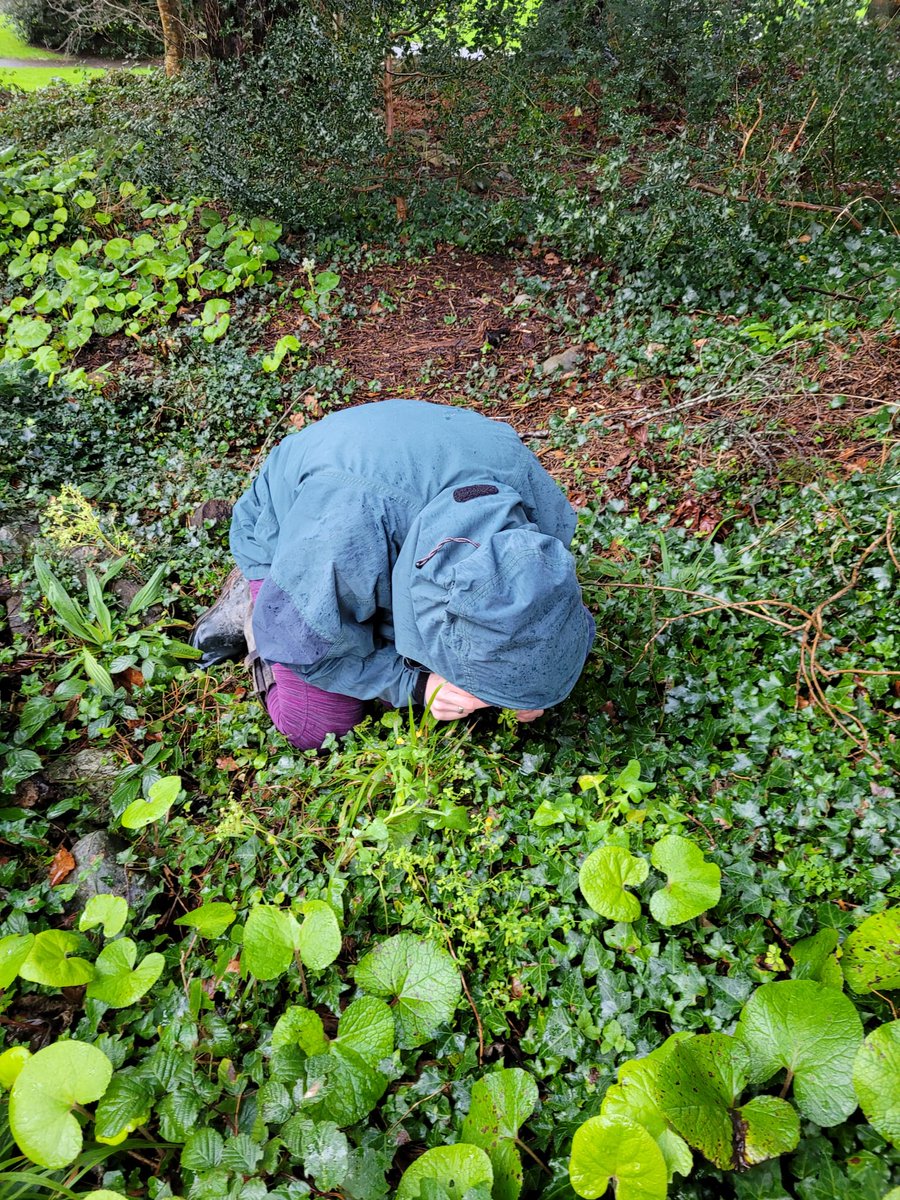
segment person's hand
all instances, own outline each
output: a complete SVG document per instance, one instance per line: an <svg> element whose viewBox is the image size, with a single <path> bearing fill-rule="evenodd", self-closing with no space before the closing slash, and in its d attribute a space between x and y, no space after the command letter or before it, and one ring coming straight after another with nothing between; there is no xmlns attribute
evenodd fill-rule
<svg viewBox="0 0 900 1200"><path fill-rule="evenodd" d="M537 709L535 710L522 710L516 711L514 715L519 722L529 723L537 719L544 714L545 709Z"/></svg>
<svg viewBox="0 0 900 1200"><path fill-rule="evenodd" d="M469 715L479 709L490 707L490 705L451 683L436 673L431 673L426 681L425 694L425 703L430 705L430 713L438 720L456 720Z"/></svg>

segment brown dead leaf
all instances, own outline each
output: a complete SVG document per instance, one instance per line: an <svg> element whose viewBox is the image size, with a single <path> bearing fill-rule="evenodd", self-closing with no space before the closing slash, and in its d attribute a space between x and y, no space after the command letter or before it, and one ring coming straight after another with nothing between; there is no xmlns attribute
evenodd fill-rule
<svg viewBox="0 0 900 1200"><path fill-rule="evenodd" d="M302 413L295 413L290 416L289 422L299 431L305 428L306 424L306 416Z"/></svg>
<svg viewBox="0 0 900 1200"><path fill-rule="evenodd" d="M75 868L76 864L73 856L66 848L61 846L58 850L50 866L49 879L50 886L54 887L64 881Z"/></svg>
<svg viewBox="0 0 900 1200"><path fill-rule="evenodd" d="M224 756L216 759L216 765L219 770L227 771L231 772L239 770L239 765L233 757L229 756Z"/></svg>
<svg viewBox="0 0 900 1200"><path fill-rule="evenodd" d="M143 686L145 682L144 677L140 670L134 667L130 667L121 673L126 685L130 689Z"/></svg>

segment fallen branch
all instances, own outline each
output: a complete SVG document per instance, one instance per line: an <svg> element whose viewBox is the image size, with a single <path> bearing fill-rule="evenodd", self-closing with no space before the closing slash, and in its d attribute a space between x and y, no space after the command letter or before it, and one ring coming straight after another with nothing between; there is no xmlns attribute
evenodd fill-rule
<svg viewBox="0 0 900 1200"><path fill-rule="evenodd" d="M814 212L827 212L846 217L849 222L859 231L863 231L863 225L853 215L847 206L824 205L801 201L782 199L766 195L758 196L729 192L725 189L694 180L688 184L692 189L738 202L749 203L756 201L772 204L777 206Z"/></svg>

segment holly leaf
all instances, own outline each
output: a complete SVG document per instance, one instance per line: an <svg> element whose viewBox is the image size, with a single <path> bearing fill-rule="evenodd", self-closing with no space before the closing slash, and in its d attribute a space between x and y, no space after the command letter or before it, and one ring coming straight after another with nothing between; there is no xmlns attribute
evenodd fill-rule
<svg viewBox="0 0 900 1200"><path fill-rule="evenodd" d="M653 866L667 875L667 884L650 897L650 907L653 917L662 925L673 926L695 918L719 902L721 891L721 872L718 866L706 860L701 850L691 841L676 834L662 838L654 847L651 856Z"/></svg>
<svg viewBox="0 0 900 1200"><path fill-rule="evenodd" d="M623 1119L599 1116L591 1118L576 1130L573 1140L569 1168L570 1182L575 1192L586 1200L595 1200L605 1194L610 1184L614 1182L616 1200L665 1200L667 1189L667 1169L662 1153L653 1137L641 1126Z"/></svg>
<svg viewBox="0 0 900 1200"><path fill-rule="evenodd" d="M422 1200L434 1194L426 1188L429 1181L434 1181L443 1189L449 1200L461 1200L470 1189L482 1186L490 1188L493 1182L493 1172L489 1158L483 1150L475 1146L460 1144L441 1146L428 1150L408 1167L401 1178L396 1194L396 1200Z"/></svg>
<svg viewBox="0 0 900 1200"><path fill-rule="evenodd" d="M634 895L626 892L625 888L637 886L647 878L649 867L645 859L635 857L622 847L604 846L593 851L583 863L579 873L579 885L586 901L596 913L612 921L629 923L635 921L640 915L640 903Z"/></svg>
<svg viewBox="0 0 900 1200"><path fill-rule="evenodd" d="M105 1092L112 1076L112 1064L104 1053L92 1045L75 1041L59 1041L37 1052L24 1064L11 1089L9 1104L9 1121L12 1134L23 1153L38 1165L55 1170L66 1166L76 1159L82 1148L83 1138L81 1126L71 1112L74 1104L84 1105L98 1100Z"/></svg>
<svg viewBox="0 0 900 1200"><path fill-rule="evenodd" d="M803 1115L823 1127L839 1124L858 1106L852 1084L853 1064L863 1036L862 1025L854 1004L838 989L806 980L787 980L761 986L750 996L739 1018L736 1035L748 1049L750 1056L750 1077L753 1083L764 1084L780 1069L786 1069L793 1084L794 1100Z"/></svg>
<svg viewBox="0 0 900 1200"><path fill-rule="evenodd" d="M853 1085L863 1112L869 1122L888 1142L900 1146L900 1019L879 1027L870 1033L858 1050L853 1069Z"/></svg>
<svg viewBox="0 0 900 1200"><path fill-rule="evenodd" d="M95 963L95 974L88 986L87 997L103 1002L112 1008L128 1007L145 995L160 977L165 964L164 955L157 953L147 954L136 969L137 946L131 938L122 938L107 945L98 956Z"/></svg>
<svg viewBox="0 0 900 1200"><path fill-rule="evenodd" d="M866 918L856 930L844 941L841 965L846 979L851 989L858 994L887 990L900 987L900 905Z"/></svg>
<svg viewBox="0 0 900 1200"><path fill-rule="evenodd" d="M360 961L354 972L356 983L364 991L381 998L391 999L398 1032L398 1045L402 1048L413 1048L426 1042L441 1024L448 1023L455 1009L462 991L459 973L450 955L438 945L404 932L388 939L377 946Z"/></svg>

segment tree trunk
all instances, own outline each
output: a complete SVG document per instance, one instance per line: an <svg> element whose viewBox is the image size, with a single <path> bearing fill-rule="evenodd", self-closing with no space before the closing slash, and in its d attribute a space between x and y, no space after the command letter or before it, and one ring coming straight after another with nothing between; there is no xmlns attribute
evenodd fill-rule
<svg viewBox="0 0 900 1200"><path fill-rule="evenodd" d="M184 58L185 44L184 29L181 17L179 0L157 0L157 4L161 23L164 47L164 61L165 73L169 78L180 74Z"/></svg>

